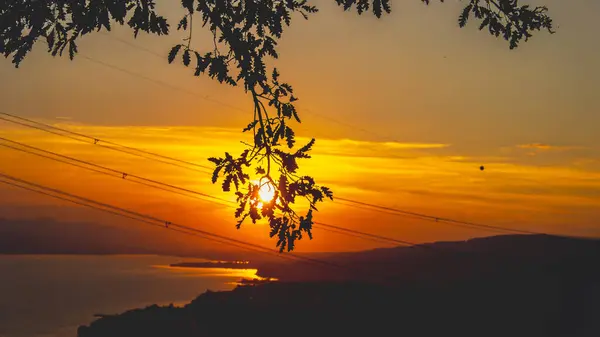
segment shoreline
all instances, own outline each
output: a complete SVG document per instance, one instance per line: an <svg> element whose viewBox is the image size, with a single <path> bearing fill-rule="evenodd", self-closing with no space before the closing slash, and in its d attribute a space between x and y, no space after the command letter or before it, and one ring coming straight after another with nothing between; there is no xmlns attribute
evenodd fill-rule
<svg viewBox="0 0 600 337"><path fill-rule="evenodd" d="M185 268L216 268L237 269L258 269L254 267L248 262L182 262L180 263L173 263L169 265L170 267Z"/></svg>

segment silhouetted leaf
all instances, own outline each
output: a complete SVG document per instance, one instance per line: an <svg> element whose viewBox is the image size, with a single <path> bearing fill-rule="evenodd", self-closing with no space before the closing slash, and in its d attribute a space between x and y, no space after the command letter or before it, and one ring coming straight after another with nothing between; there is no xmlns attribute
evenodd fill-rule
<svg viewBox="0 0 600 337"><path fill-rule="evenodd" d="M190 51L186 49L183 54L183 63L185 66L189 66L191 60L190 55Z"/></svg>
<svg viewBox="0 0 600 337"><path fill-rule="evenodd" d="M213 184L217 182L220 170L223 168L219 166L213 171L212 179L211 180Z"/></svg>
<svg viewBox="0 0 600 337"><path fill-rule="evenodd" d="M468 20L469 16L469 14L473 6L471 5L473 4L468 4L464 9L459 18L459 25L462 29L465 26Z"/></svg>
<svg viewBox="0 0 600 337"><path fill-rule="evenodd" d="M74 40L70 40L69 43L69 55L70 59L73 59L78 50L77 51L77 46Z"/></svg>
<svg viewBox="0 0 600 337"><path fill-rule="evenodd" d="M292 129L286 126L285 131L285 136L287 144L289 148L292 148L295 143L295 135Z"/></svg>
<svg viewBox="0 0 600 337"><path fill-rule="evenodd" d="M182 5L189 13L193 13L194 11L194 0L181 0Z"/></svg>
<svg viewBox="0 0 600 337"><path fill-rule="evenodd" d="M250 123L249 123L247 127L243 129L243 132L246 132L251 130L259 123L257 122L259 121L255 120Z"/></svg>
<svg viewBox="0 0 600 337"><path fill-rule="evenodd" d="M188 18L186 14L181 20L178 25L178 30L183 29L183 30L187 30L188 22Z"/></svg>
<svg viewBox="0 0 600 337"><path fill-rule="evenodd" d="M168 62L171 63L173 62L176 56L179 52L182 46L183 45L175 45L171 50L168 56Z"/></svg>
<svg viewBox="0 0 600 337"><path fill-rule="evenodd" d="M230 191L231 181L232 183L233 177L234 176L229 175L228 177L227 175L222 184L222 187L223 191L227 192Z"/></svg>

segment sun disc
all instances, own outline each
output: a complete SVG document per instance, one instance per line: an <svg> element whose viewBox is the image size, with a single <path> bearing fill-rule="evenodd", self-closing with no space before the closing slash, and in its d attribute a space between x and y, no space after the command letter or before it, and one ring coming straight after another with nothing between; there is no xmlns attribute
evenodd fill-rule
<svg viewBox="0 0 600 337"><path fill-rule="evenodd" d="M275 195L275 188L269 181L268 183L262 184L259 189L258 193L260 198L263 202L271 202L273 199Z"/></svg>

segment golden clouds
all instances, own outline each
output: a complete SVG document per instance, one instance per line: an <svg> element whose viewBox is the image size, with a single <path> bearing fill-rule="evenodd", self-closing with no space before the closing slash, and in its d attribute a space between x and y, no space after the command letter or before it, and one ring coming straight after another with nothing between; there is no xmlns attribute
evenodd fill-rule
<svg viewBox="0 0 600 337"><path fill-rule="evenodd" d="M441 216L494 224L505 223L517 227L542 230L549 228L556 232L580 233L600 215L600 192L600 171L578 169L569 165L534 166L512 161L510 154L490 153L495 162L486 162L486 171L480 172L479 167L483 160L468 153L452 154L449 144L406 143L323 139L318 139L311 159L303 159L302 174L311 174L321 183L331 188L337 196ZM246 235L259 241L267 239L262 226L249 226L243 229L244 234L235 231L232 210L182 196L155 190L50 161L0 147L3 172L75 193L141 211L159 215L185 223L202 220L199 224L217 232L235 236ZM60 127L84 134L191 162L208 165L207 157L222 155L226 150L233 153L244 150L239 130L226 128L165 126L161 127L114 127L77 125L61 122ZM192 171L118 153L89 144L84 144L38 131L1 127L2 137L15 140L147 178L225 198L232 197L220 191L220 186L211 184L209 173ZM351 208L339 202L322 204L318 217L333 224L366 231L373 227L381 234L419 241L456 238L451 230L411 223L392 215ZM335 236L335 249L348 249L346 238ZM37 203L19 199L23 206L29 206L34 214ZM320 240L313 248L326 249L328 245ZM462 230L462 236L483 234ZM530 144L529 148L547 148L542 144ZM0 193L5 200L9 192L1 188ZM298 138L298 145L308 142L307 138ZM576 218L566 227L561 223ZM319 234L331 238L331 234Z"/></svg>

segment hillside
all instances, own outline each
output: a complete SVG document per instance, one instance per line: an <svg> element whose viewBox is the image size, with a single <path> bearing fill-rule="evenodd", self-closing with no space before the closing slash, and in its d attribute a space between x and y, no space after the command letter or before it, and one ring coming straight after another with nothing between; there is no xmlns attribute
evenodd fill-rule
<svg viewBox="0 0 600 337"><path fill-rule="evenodd" d="M154 306L100 319L89 326L80 328L78 337L183 336L238 336L242 335L279 336L378 336L390 335L425 336L455 335L460 336L588 337L600 335L600 245L598 241L540 236L502 236L467 241L430 244L423 247L382 249L364 252L331 255L330 261L350 261L364 269L363 273L347 274L357 280L376 280L384 275L396 277L397 283L385 286L350 280L307 282L278 282L264 285L239 287L231 292L206 292L183 308ZM274 265L260 272L284 279L328 279L334 275L297 265ZM440 247L451 248L454 253L439 253Z"/></svg>
<svg viewBox="0 0 600 337"><path fill-rule="evenodd" d="M111 254L145 254L204 258L220 260L234 260L251 258L251 254L244 255L225 249L226 247L215 247L208 244L204 241L190 240L188 236L183 236L179 233L145 225L125 224L103 225L92 219L86 222L67 221L59 221L47 218L29 219L4 219L0 217L0 254L92 254L96 255Z"/></svg>
<svg viewBox="0 0 600 337"><path fill-rule="evenodd" d="M485 277L497 277L504 274L521 273L552 273L563 268L576 268L583 271L600 260L600 240L570 238L544 235L504 235L453 242L439 242L407 247L384 248L360 252L330 254L325 261L341 266L336 268L306 262L282 263L265 263L258 266L260 276L267 276L289 281L320 281L354 279L365 281L372 281L378 278L393 279L397 281L434 281L440 279L447 281Z"/></svg>

